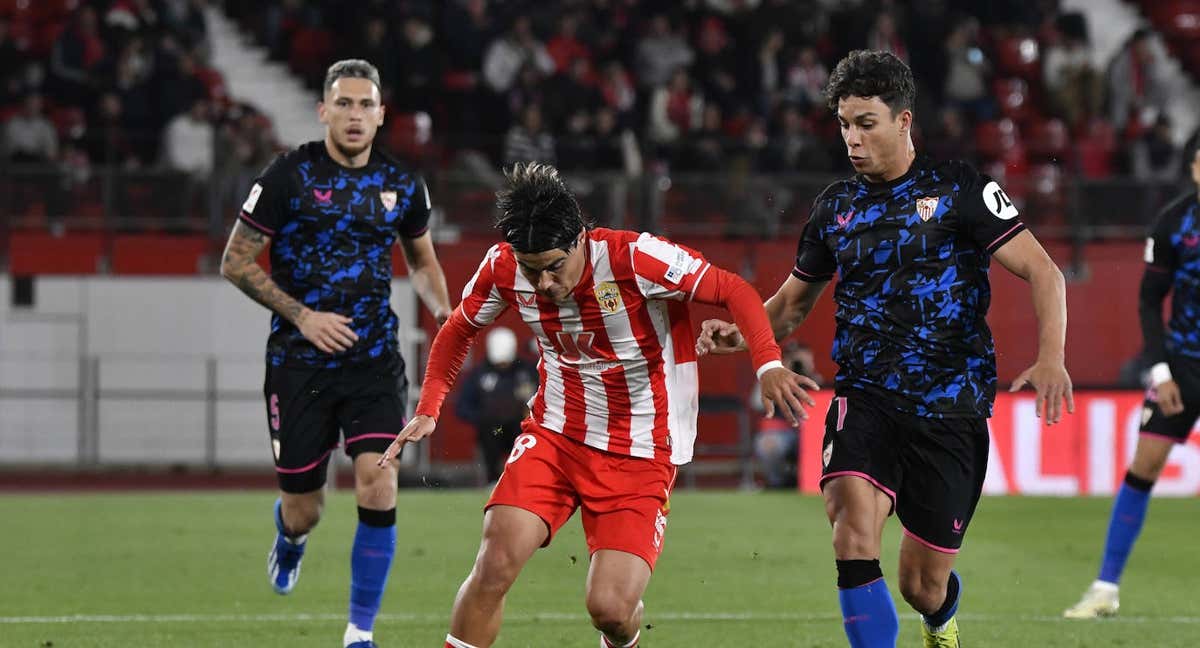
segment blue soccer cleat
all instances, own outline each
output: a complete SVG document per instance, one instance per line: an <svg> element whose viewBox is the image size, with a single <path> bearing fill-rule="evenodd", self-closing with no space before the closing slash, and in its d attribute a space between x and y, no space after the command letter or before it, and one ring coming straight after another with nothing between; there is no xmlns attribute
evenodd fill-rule
<svg viewBox="0 0 1200 648"><path fill-rule="evenodd" d="M300 573L301 561L306 547L306 536L301 536L296 539L290 539L285 535L281 515L281 501L277 500L274 509L274 517L277 530L277 535L273 546L268 556L267 566L268 576L274 590L277 594L284 595L288 594L294 589Z"/></svg>
<svg viewBox="0 0 1200 648"><path fill-rule="evenodd" d="M378 648L377 644L372 640L365 641L360 641L349 644L344 647L346 648Z"/></svg>

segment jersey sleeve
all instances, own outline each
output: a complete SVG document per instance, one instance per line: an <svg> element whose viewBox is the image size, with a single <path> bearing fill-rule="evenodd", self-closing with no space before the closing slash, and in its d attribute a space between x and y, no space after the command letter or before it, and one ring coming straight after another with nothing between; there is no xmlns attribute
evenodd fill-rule
<svg viewBox="0 0 1200 648"><path fill-rule="evenodd" d="M411 239L420 237L428 231L431 212L431 201L427 185L423 177L415 176L413 189L409 199L408 207L400 223L399 234L404 237Z"/></svg>
<svg viewBox="0 0 1200 648"><path fill-rule="evenodd" d="M248 225L270 236L274 236L278 230L284 226L288 219L290 198L292 191L292 184L287 155L280 155L256 178L241 208L239 218Z"/></svg>
<svg viewBox="0 0 1200 648"><path fill-rule="evenodd" d="M490 248L476 272L465 286L462 294L461 309L466 321L479 328L483 328L495 321L509 306L508 302L503 298L497 286L495 274L497 261L502 254L498 243Z"/></svg>
<svg viewBox="0 0 1200 648"><path fill-rule="evenodd" d="M831 217L833 208L830 202L824 199L824 193L814 201L810 217L804 228L797 250L792 275L801 280L811 282L831 281L837 269L836 259L824 241L823 236L825 225Z"/></svg>
<svg viewBox="0 0 1200 648"><path fill-rule="evenodd" d="M632 264L638 287L643 296L648 299L667 299L681 301L689 301L693 298L698 284L710 268L710 264L699 252L648 233L643 233L631 245Z"/></svg>
<svg viewBox="0 0 1200 648"><path fill-rule="evenodd" d="M1169 210L1160 215L1147 236L1144 254L1144 260L1147 265L1147 271L1156 271L1171 274L1177 269L1178 259L1175 247L1172 241L1172 235L1176 225Z"/></svg>
<svg viewBox="0 0 1200 648"><path fill-rule="evenodd" d="M990 255L1026 228L1019 218L1019 211L1008 196L996 181L986 174L982 174L968 168L963 174L959 192L956 198L959 202L959 214L965 227L976 244Z"/></svg>

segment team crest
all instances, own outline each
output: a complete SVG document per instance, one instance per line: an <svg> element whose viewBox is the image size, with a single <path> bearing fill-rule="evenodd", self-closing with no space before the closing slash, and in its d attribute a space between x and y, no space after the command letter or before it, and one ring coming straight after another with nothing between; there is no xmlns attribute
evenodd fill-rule
<svg viewBox="0 0 1200 648"><path fill-rule="evenodd" d="M609 314L615 313L622 307L622 302L617 284L613 282L606 281L598 284L595 289L595 294L600 307L602 311Z"/></svg>
<svg viewBox="0 0 1200 648"><path fill-rule="evenodd" d="M397 202L397 191L380 191L380 197L381 201L387 211L391 211L395 206Z"/></svg>
<svg viewBox="0 0 1200 648"><path fill-rule="evenodd" d="M922 221L926 222L933 218L941 197L934 197L924 197L916 200L916 210Z"/></svg>

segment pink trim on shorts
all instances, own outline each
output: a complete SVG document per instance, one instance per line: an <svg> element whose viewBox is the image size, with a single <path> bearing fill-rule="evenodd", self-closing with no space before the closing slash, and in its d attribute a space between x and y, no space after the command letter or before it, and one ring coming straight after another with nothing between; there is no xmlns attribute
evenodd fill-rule
<svg viewBox="0 0 1200 648"><path fill-rule="evenodd" d="M372 438L382 438L395 439L397 435L388 433L368 433L346 439L344 443L347 447L352 443L365 439Z"/></svg>
<svg viewBox="0 0 1200 648"><path fill-rule="evenodd" d="M921 544L937 552L948 554L955 554L959 553L959 549L952 549L939 546L921 538L906 528L902 527L904 535L912 538Z"/></svg>
<svg viewBox="0 0 1200 648"><path fill-rule="evenodd" d="M317 460L301 468L289 469L276 467L276 472L283 474L295 474L309 471L315 468L323 462L332 452L337 447L336 445L329 449Z"/></svg>
<svg viewBox="0 0 1200 648"><path fill-rule="evenodd" d="M894 511L896 500L896 496L895 492L882 485L878 480L865 473L857 471L840 471L827 474L822 476L819 481L819 487L822 488L826 482L836 477L849 476L853 476L861 478L869 482L875 487L889 496L892 501Z"/></svg>
<svg viewBox="0 0 1200 648"><path fill-rule="evenodd" d="M1184 436L1183 438L1179 438L1167 435L1151 432L1143 431L1139 431L1139 435L1162 439L1177 444L1185 443L1188 439L1188 436Z"/></svg>

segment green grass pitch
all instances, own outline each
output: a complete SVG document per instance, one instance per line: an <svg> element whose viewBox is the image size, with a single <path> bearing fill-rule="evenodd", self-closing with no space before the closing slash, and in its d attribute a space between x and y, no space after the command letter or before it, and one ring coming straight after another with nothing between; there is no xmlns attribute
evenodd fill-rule
<svg viewBox="0 0 1200 648"><path fill-rule="evenodd" d="M287 598L273 594L265 578L265 557L274 533L270 517L273 493L175 493L0 495L0 646L37 648L112 647L340 647L348 583L348 552L354 528L354 504L347 492L335 495L310 543L297 590ZM1058 617L1093 578L1110 504L1108 499L984 498L958 563L967 589L959 614L964 646L1014 646L1125 647L1200 646L1200 609L1195 587L1200 580L1196 533L1200 525L1200 503L1194 500L1156 500L1123 582L1121 617L1095 622L1068 622ZM674 498L663 556L647 594L643 647L843 646L829 533L819 499L774 493L679 492ZM453 594L471 565L478 543L484 491L403 491L400 495L398 552L375 637L383 648L441 647ZM582 601L587 558L579 522L573 518L551 546L536 555L509 596L506 621L497 644L502 647L595 647L599 640L587 621ZM899 533L896 521L890 521L882 558L894 594ZM901 601L901 646L921 645L916 618Z"/></svg>

